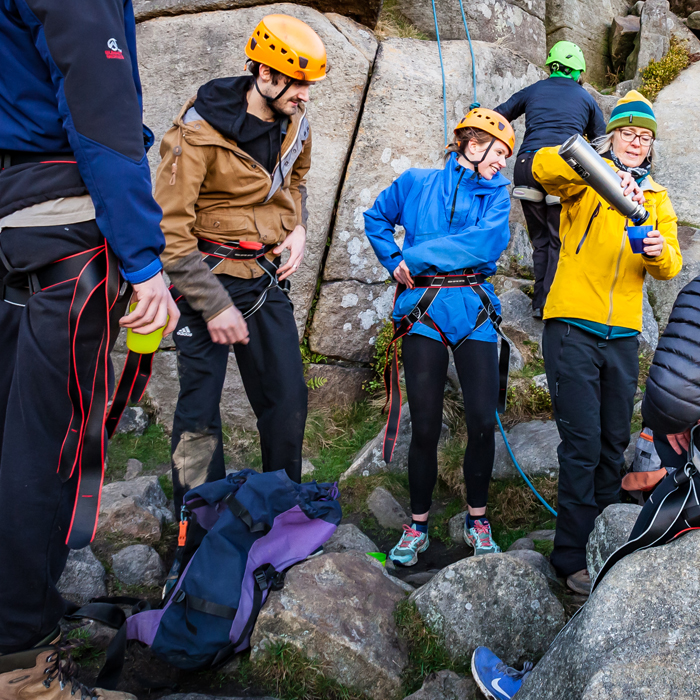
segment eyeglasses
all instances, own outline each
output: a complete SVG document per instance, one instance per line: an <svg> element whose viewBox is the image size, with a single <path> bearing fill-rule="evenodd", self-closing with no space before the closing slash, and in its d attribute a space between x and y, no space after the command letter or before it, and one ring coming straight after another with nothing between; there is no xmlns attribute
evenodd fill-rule
<svg viewBox="0 0 700 700"><path fill-rule="evenodd" d="M626 129L620 129L619 134L622 140L628 143L633 143L638 137L640 145L647 147L651 145L654 141L653 137L647 134L638 134L630 130Z"/></svg>

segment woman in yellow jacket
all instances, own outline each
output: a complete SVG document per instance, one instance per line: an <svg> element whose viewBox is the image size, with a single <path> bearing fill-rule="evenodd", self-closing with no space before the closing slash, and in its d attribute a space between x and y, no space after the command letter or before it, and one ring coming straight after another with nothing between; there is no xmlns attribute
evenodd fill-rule
<svg viewBox="0 0 700 700"><path fill-rule="evenodd" d="M533 175L546 191L561 198L562 208L560 233L562 244L558 266L544 312L543 356L561 442L557 451L560 465L557 527L551 560L560 575L567 577L569 588L584 594L590 590L585 548L597 515L607 506L618 501L625 450L629 442L633 403L638 381L638 336L642 328L643 283L647 273L657 279L671 279L681 270L682 259L677 239L676 217L666 189L653 181L649 173L654 154L653 145L657 127L651 103L634 90L619 101L606 128L606 135L595 141L596 149L620 175L621 182L650 213L647 223L655 227L644 240L644 254L633 253L626 235L626 220L615 211L569 167L554 148L540 149L533 162Z"/></svg>

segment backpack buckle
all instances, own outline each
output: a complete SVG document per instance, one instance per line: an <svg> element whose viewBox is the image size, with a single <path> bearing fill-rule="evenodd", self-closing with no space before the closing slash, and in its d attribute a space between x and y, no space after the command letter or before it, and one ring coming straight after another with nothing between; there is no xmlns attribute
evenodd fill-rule
<svg viewBox="0 0 700 700"><path fill-rule="evenodd" d="M264 570L259 569L254 572L254 578L260 590L263 591L267 589L268 583L266 575Z"/></svg>

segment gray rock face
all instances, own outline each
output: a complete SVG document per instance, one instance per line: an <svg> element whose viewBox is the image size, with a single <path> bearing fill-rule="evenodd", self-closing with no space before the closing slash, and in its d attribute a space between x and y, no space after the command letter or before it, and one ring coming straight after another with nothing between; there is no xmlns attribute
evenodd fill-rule
<svg viewBox="0 0 700 700"><path fill-rule="evenodd" d="M556 572L548 560L540 553L536 551L525 549L520 549L514 551L510 550L504 554L514 557L520 561L531 566L545 576L550 584L558 584Z"/></svg>
<svg viewBox="0 0 700 700"><path fill-rule="evenodd" d="M642 331L640 335L640 348L648 353L653 354L658 346L659 334L659 326L654 315L654 311L649 300L646 284L643 291L643 304Z"/></svg>
<svg viewBox="0 0 700 700"><path fill-rule="evenodd" d="M431 673L425 680L421 689L407 697L403 700L477 700L480 696L475 682L469 678L462 677L452 671L444 670L435 673Z"/></svg>
<svg viewBox="0 0 700 700"><path fill-rule="evenodd" d="M472 40L488 42L496 42L521 55L534 64L543 64L546 58L546 34L544 22L545 8L545 0L524 0L513 2L502 0L486 0L480 3L465 2L464 7L466 19ZM435 4L441 40L463 40L466 35L463 21L459 7L446 0L436 0ZM434 18L431 4L417 0L399 0L398 9L421 31L434 40L436 36Z"/></svg>
<svg viewBox="0 0 700 700"><path fill-rule="evenodd" d="M200 85L214 78L240 74L244 61L243 49L248 38L262 17L272 13L290 14L308 23L319 35L325 44L330 64L343 68L331 72L327 79L313 88L308 110L313 140L312 166L307 177L309 215L306 254L300 269L292 276L292 296L298 327L302 332L316 287L316 280L324 251L338 188L357 120L371 63L329 19L314 9L295 4L261 4L257 2L226 3L223 7L237 6L241 8L217 12L202 11L222 8L221 4L204 6L193 0L143 0L141 7L176 6L178 13L189 3L189 11L198 13L143 22L137 26L140 71L144 97L144 120L154 131L157 144L187 99L194 95ZM325 9L332 10L351 13L351 3L329 3ZM152 148L150 159L153 172L160 160L157 148ZM356 6L373 4L354 2ZM171 14L162 10L157 14Z"/></svg>
<svg viewBox="0 0 700 700"><path fill-rule="evenodd" d="M635 40L635 46L626 63L625 78L633 80L636 86L640 86L642 81L641 74L652 60L658 61L669 51L670 33L668 22L668 0L646 0L642 9L640 30Z"/></svg>
<svg viewBox="0 0 700 700"><path fill-rule="evenodd" d="M364 233L363 213L371 207L376 196L399 175L411 167L442 167L444 147L442 111L442 84L436 43L408 39L388 39L380 45L362 117L340 199L320 296L312 326L310 346L313 351L350 360L367 360L373 351L369 344L379 327L375 317L387 318L392 308L393 291L382 297L381 309L376 308L378 284L387 280L388 274L379 263ZM518 90L546 76L543 72L522 58L498 46L476 41L474 45L477 71L482 78L479 84L479 100L484 104L496 105ZM471 66L468 45L463 41L445 41L442 46L447 78L448 121L451 129L466 112L473 99L471 92ZM339 304L346 294L355 294L359 300L350 313ZM399 229L394 237L400 244L403 233ZM523 125L516 125L516 134L522 137ZM362 339L359 347L351 334ZM358 318L362 329L357 332ZM407 113L406 104L412 105ZM372 300L366 298L371 291Z"/></svg>
<svg viewBox="0 0 700 700"><path fill-rule="evenodd" d="M624 17L615 17L610 28L610 36L609 40L612 65L614 71L624 68L627 58L634 48L634 41L640 29L640 17L633 15L629 15Z"/></svg>
<svg viewBox="0 0 700 700"><path fill-rule="evenodd" d="M700 11L695 11L688 16L687 21L687 28L696 30L700 29Z"/></svg>
<svg viewBox="0 0 700 700"><path fill-rule="evenodd" d="M129 481L111 483L102 488L98 525L96 537L100 538L112 533L122 536L137 538L150 542L159 541L161 534L161 528L164 523L174 521L174 517L167 507L167 499L155 476L142 476Z"/></svg>
<svg viewBox="0 0 700 700"><path fill-rule="evenodd" d="M328 356L354 361L369 362L373 354L376 337L392 313L395 287L382 284L365 284L352 280L326 284L322 286L318 303L314 316L309 343L311 350Z"/></svg>
<svg viewBox="0 0 700 700"><path fill-rule="evenodd" d="M151 586L156 586L160 584L166 572L165 567L159 555L153 548L146 545L137 544L128 546L112 556L112 567L114 574L119 581L128 585Z"/></svg>
<svg viewBox="0 0 700 700"><path fill-rule="evenodd" d="M696 197L700 186L700 173L694 165L692 153L689 152L684 134L695 132L700 127L700 112L698 108L698 92L696 88L700 79L700 63L694 63L680 74L674 81L660 92L654 104L654 110L658 124L658 138L655 144L658 156L658 161L654 176L657 181L667 187L675 210L679 220L687 222L700 228L700 198Z"/></svg>
<svg viewBox="0 0 700 700"><path fill-rule="evenodd" d="M352 464L341 477L341 482L352 476L368 476L386 470L394 472L406 472L408 463L408 452L412 434L410 412L409 406L406 402L402 407L399 431L394 450L392 461L387 465L382 458L382 452L386 426L383 427L379 434L365 445L357 454ZM449 433L448 427L443 424L440 445L446 439Z"/></svg>
<svg viewBox="0 0 700 700"><path fill-rule="evenodd" d="M519 224L511 224L511 238L506 249L497 263L499 267L507 270L514 263L528 271L534 275L533 250L526 228Z"/></svg>
<svg viewBox="0 0 700 700"><path fill-rule="evenodd" d="M683 698L689 700L700 695L700 660L698 656L697 636L700 625L700 608L697 604L700 588L697 572L700 565L700 532L690 532L668 545L634 553L621 561L608 573L581 611L552 645L518 692L518 700L600 700L612 698ZM663 594L663 581L674 581L672 595Z"/></svg>
<svg viewBox="0 0 700 700"><path fill-rule="evenodd" d="M357 688L376 700L396 697L400 691L402 672L407 663L407 653L399 639L393 615L394 605L404 598L404 591L383 574L382 567L373 565L368 557L360 553L349 552L329 554L306 561L292 568L287 574L284 589L271 593L259 616L251 640L253 661L264 658L266 644L284 640L297 647L310 658L319 660L324 666L325 674L345 685Z"/></svg>
<svg viewBox="0 0 700 700"><path fill-rule="evenodd" d="M608 506L596 519L594 529L589 537L586 549L587 567L592 579L595 578L609 556L621 546L626 543L642 508L641 506L632 504L616 504Z"/></svg>
<svg viewBox="0 0 700 700"><path fill-rule="evenodd" d="M148 417L143 408L137 407L127 406L124 411L116 429L116 433L131 434L138 436L143 434L149 423Z"/></svg>
<svg viewBox="0 0 700 700"><path fill-rule="evenodd" d="M619 98L614 95L604 95L597 91L593 86L588 83L584 83L583 87L595 100L602 112L606 123L609 119L612 111L616 105Z"/></svg>
<svg viewBox="0 0 700 700"><path fill-rule="evenodd" d="M333 12L327 12L326 16L331 22L346 38L352 45L362 53L371 65L374 61L378 47L378 42L376 37L369 27L359 23L349 17Z"/></svg>
<svg viewBox="0 0 700 700"><path fill-rule="evenodd" d="M105 583L106 572L102 565L92 552L91 548L88 546L80 550L73 550L69 552L67 563L57 585L59 592L67 599L79 605L84 605L93 598L107 595L107 591Z"/></svg>
<svg viewBox="0 0 700 700"><path fill-rule="evenodd" d="M464 539L463 535L465 520L468 514L468 511L464 511L450 518L448 525L448 530L451 541L455 544L460 544L464 543Z"/></svg>
<svg viewBox="0 0 700 700"><path fill-rule="evenodd" d="M668 19L671 36L680 41L686 41L689 49L690 53L696 53L700 51L700 40L678 16L672 12L668 12ZM700 19L700 15L697 17Z"/></svg>
<svg viewBox="0 0 700 700"><path fill-rule="evenodd" d="M359 401L368 396L362 386L368 381L372 379L374 375L371 369L359 367L348 367L326 364L309 364L306 373L307 382L312 380L321 381L325 380L324 385L309 390L309 408L346 406L354 402Z"/></svg>
<svg viewBox="0 0 700 700"><path fill-rule="evenodd" d="M129 481L134 479L140 476L143 470L143 465L138 459L131 459L127 460L127 466L126 473L124 479L125 481Z"/></svg>
<svg viewBox="0 0 700 700"><path fill-rule="evenodd" d="M523 471L529 476L536 475L554 476L558 474L559 465L556 451L560 441L555 421L542 421L537 420L515 425L511 430L506 432L511 447ZM502 438L499 433L496 438L496 450L494 463L493 478L512 478L518 475L509 455Z"/></svg>
<svg viewBox="0 0 700 700"><path fill-rule="evenodd" d="M268 5L267 14L281 11L269 7L273 0L135 0L133 4L137 23L158 17L223 10L230 10L259 5ZM382 5L382 0L305 0L298 4L309 5L322 12L340 12L353 18L359 22L373 28L376 24Z"/></svg>
<svg viewBox="0 0 700 700"><path fill-rule="evenodd" d="M547 0L547 12L545 21L547 32L547 46L550 47L560 40L572 41L580 46L585 56L587 66L586 75L587 80L604 85L607 70L609 51L609 28L615 17L627 15L629 7L634 4L633 0L558 0Z"/></svg>
<svg viewBox="0 0 700 700"><path fill-rule="evenodd" d="M369 508L381 527L389 529L401 529L404 524L410 525L411 521L409 517L400 505L389 491L382 487L376 487L370 495L367 502Z"/></svg>
<svg viewBox="0 0 700 700"><path fill-rule="evenodd" d="M540 321L532 318L532 301L526 294L519 289L511 289L500 296L504 333L508 334L509 328L525 333L530 341L536 343L541 347L542 332L545 325Z"/></svg>
<svg viewBox="0 0 700 700"><path fill-rule="evenodd" d="M355 551L366 553L377 551L377 545L356 526L349 523L343 523L338 526L334 534L323 546L325 553Z"/></svg>
<svg viewBox="0 0 700 700"><path fill-rule="evenodd" d="M646 286L651 300L653 299L653 308L656 315L659 319L659 328L662 332L666 325L674 303L679 293L683 287L700 273L700 229L691 228L686 226L680 226L678 230L678 237L683 259L683 269L673 280L663 281L647 278Z"/></svg>
<svg viewBox="0 0 700 700"><path fill-rule="evenodd" d="M520 561L511 554L493 554L467 558L445 568L428 583L411 595L424 621L444 639L446 649L455 658L469 656L477 646L484 645L490 648L510 666L537 658L543 654L565 622L564 610L559 602L550 591L545 576L528 564Z"/></svg>
<svg viewBox="0 0 700 700"><path fill-rule="evenodd" d="M526 537L516 540L507 550L507 552L520 551L528 551L526 550L535 551L535 546L533 540Z"/></svg>

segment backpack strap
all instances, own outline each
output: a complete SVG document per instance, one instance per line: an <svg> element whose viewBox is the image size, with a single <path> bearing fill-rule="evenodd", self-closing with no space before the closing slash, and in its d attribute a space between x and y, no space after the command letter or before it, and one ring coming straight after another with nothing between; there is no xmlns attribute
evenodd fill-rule
<svg viewBox="0 0 700 700"><path fill-rule="evenodd" d="M266 523L262 521L255 522L247 508L240 503L233 493L222 499L234 516L240 518L249 529L251 533L262 532L266 534L270 531L271 527Z"/></svg>

